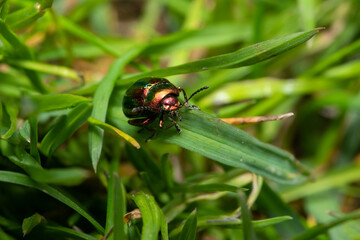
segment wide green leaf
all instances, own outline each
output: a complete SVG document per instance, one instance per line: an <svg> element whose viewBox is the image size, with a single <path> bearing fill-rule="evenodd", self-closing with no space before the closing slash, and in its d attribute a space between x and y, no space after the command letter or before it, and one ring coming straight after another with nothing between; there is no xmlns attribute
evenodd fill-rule
<svg viewBox="0 0 360 240"><path fill-rule="evenodd" d="M177 121L182 131L180 135L176 133L175 128L164 130L159 130L153 141L163 141L175 144L195 152L219 162L223 164L235 167L244 168L257 174L274 180L280 182L291 184L302 182L306 180L308 172L302 166L291 154L274 146L262 142L251 136L242 130L226 123L212 116L197 110L188 110L182 109L180 113L182 117L182 121ZM144 141L151 135L148 131L138 132L139 128L131 126L127 122L125 116L123 115L121 107L114 107L109 113L108 119L111 123L140 141Z"/></svg>

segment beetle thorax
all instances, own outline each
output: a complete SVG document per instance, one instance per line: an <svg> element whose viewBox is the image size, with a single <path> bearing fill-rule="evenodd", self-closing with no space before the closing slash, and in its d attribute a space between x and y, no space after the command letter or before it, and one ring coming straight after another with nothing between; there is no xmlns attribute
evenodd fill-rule
<svg viewBox="0 0 360 240"><path fill-rule="evenodd" d="M179 102L176 96L169 96L165 98L164 98L162 102L162 106L165 111L173 111L178 109L179 107Z"/></svg>

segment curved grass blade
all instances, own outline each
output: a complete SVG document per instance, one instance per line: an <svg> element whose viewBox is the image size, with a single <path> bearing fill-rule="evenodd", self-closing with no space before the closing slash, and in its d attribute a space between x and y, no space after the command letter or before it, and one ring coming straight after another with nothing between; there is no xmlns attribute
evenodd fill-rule
<svg viewBox="0 0 360 240"><path fill-rule="evenodd" d="M132 195L132 197L136 204L139 208L141 212L143 220L143 226L141 236L141 240L157 240L159 232L161 229L162 239L168 239L167 224L162 211L154 200L153 196L146 194L142 192L139 192Z"/></svg>
<svg viewBox="0 0 360 240"><path fill-rule="evenodd" d="M6 156L15 164L22 168L26 172L30 175L30 177L36 181L44 183L48 183L66 185L68 186L77 185L84 181L89 175L89 171L84 169L78 168L69 168L63 169L59 168L53 169L45 169L41 166L40 162L36 160L29 154L24 150L1 141L1 147L2 153ZM10 152L15 148L15 153Z"/></svg>
<svg viewBox="0 0 360 240"><path fill-rule="evenodd" d="M16 35L14 32L12 32L4 20L0 19L0 33L7 41L9 43L12 45L15 56L17 56L22 59L31 60L33 60L33 57L28 47L22 42L20 40ZM37 72L30 70L24 69L25 72L35 89L40 92L43 93L47 92L47 91L41 80L41 79Z"/></svg>
<svg viewBox="0 0 360 240"><path fill-rule="evenodd" d="M42 153L47 156L51 156L56 149L65 141L81 126L86 122L91 113L91 106L88 102L84 102L79 104L75 107L66 115L59 118L55 124L45 136L42 141L39 148Z"/></svg>
<svg viewBox="0 0 360 240"><path fill-rule="evenodd" d="M58 235L61 234L63 234L70 237L74 237L76 239L93 240L97 240L99 239L88 234L68 228L59 226L51 226L47 225L46 227L45 225L45 231L49 232L53 232Z"/></svg>
<svg viewBox="0 0 360 240"><path fill-rule="evenodd" d="M132 137L123 132L115 127L111 125L100 121L91 117L89 117L88 120L89 123L95 126L97 126L101 128L110 132L112 132L121 137L138 149L140 148L140 144Z"/></svg>
<svg viewBox="0 0 360 240"><path fill-rule="evenodd" d="M309 39L325 28L317 28L312 30L303 32L296 33L252 45L231 53L212 57L188 63L176 66L133 75L119 80L118 83L121 84L132 82L137 79L150 76L163 77L181 74L204 71L205 70L232 68L236 68L250 65L267 60L295 47Z"/></svg>
<svg viewBox="0 0 360 240"><path fill-rule="evenodd" d="M197 223L197 219L196 208L189 216L186 221L182 229L179 240L180 239L183 240L195 240L196 238Z"/></svg>
<svg viewBox="0 0 360 240"><path fill-rule="evenodd" d="M37 113L58 110L73 107L79 103L85 102L89 102L90 100L84 97L70 94L55 94L53 95L43 95L27 96L23 97L22 101L22 105L21 114L24 116Z"/></svg>
<svg viewBox="0 0 360 240"><path fill-rule="evenodd" d="M274 146L262 142L239 129L205 113L197 110L188 110L182 109L180 113L182 117L182 121L178 121L178 125L182 131L180 135L176 132L175 128L164 130L158 130L154 140L159 140L175 144L187 149L195 152L226 165L246 169L262 176L281 182L289 184L293 184L305 181L309 172L298 163L291 154ZM137 133L138 128L129 125L125 119L120 107L118 107L109 112L108 118L111 123L132 136L141 139L145 141L150 133L144 130L142 134Z"/></svg>
<svg viewBox="0 0 360 240"><path fill-rule="evenodd" d="M37 189L49 195L63 203L73 209L89 221L97 230L100 234L104 234L104 229L88 212L70 197L62 191L49 185L41 183L37 183L27 176L23 174L19 173L12 172L0 170L0 182L5 182L20 185Z"/></svg>
<svg viewBox="0 0 360 240"><path fill-rule="evenodd" d="M129 63L133 59L140 54L144 47L139 47L131 50L113 62L107 74L102 80L99 85L94 95L93 104L93 110L91 116L92 117L100 121L105 122L106 115L109 101L112 91L115 85L115 81L123 69L125 65ZM103 136L104 130L98 127L94 126L89 126L89 149L93 167L96 172L98 162L101 154Z"/></svg>
<svg viewBox="0 0 360 240"><path fill-rule="evenodd" d="M27 235L31 230L39 224L41 223L41 222L44 218L40 214L36 213L31 216L27 218L24 219L22 225L23 236Z"/></svg>
<svg viewBox="0 0 360 240"><path fill-rule="evenodd" d="M318 224L315 226L307 230L303 233L292 239L295 240L303 240L314 239L319 235L325 233L330 229L338 225L346 222L351 220L358 219L360 218L360 210L357 210L350 213L344 215L332 221L322 224Z"/></svg>
<svg viewBox="0 0 360 240"><path fill-rule="evenodd" d="M5 116L5 110L9 118L9 120L10 124L8 129L5 133L1 135L1 138L6 139L10 138L14 133L16 129L17 123L17 115L19 110L17 106L14 104L10 102L4 102L3 105L3 111L1 108L1 101L0 104L0 113L0 121L3 119L1 118ZM0 130L1 128L1 123L0 125Z"/></svg>

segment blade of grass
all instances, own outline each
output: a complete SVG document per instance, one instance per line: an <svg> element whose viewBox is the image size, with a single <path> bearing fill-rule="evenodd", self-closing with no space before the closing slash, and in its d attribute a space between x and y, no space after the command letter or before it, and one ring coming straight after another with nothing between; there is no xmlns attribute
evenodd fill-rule
<svg viewBox="0 0 360 240"><path fill-rule="evenodd" d="M289 202L301 198L308 196L312 194L343 186L349 183L357 181L359 179L360 171L360 166L351 166L340 169L337 170L322 177L313 182L311 182L291 188L284 190L281 194L284 200Z"/></svg>
<svg viewBox="0 0 360 240"><path fill-rule="evenodd" d="M2 119L2 115L1 111L5 111L6 111L9 116L10 124L9 129L3 134L2 134L1 138L6 139L10 138L14 133L16 129L17 125L17 115L19 110L17 106L14 104L10 102L4 102L4 109L2 110L1 103L0 101L0 123ZM1 128L1 123L0 125L0 130Z"/></svg>
<svg viewBox="0 0 360 240"><path fill-rule="evenodd" d="M22 59L29 60L34 60L29 48L18 38L14 32L12 32L8 26L4 21L5 20L0 20L0 33L7 41L7 42L11 44L13 48L14 54L18 57ZM34 88L38 91L42 93L46 93L47 91L41 80L39 76L36 71L31 70L23 69L30 80Z"/></svg>
<svg viewBox="0 0 360 240"><path fill-rule="evenodd" d="M37 189L49 195L68 206L77 212L89 221L97 230L100 234L104 234L104 229L90 214L73 199L62 191L49 185L41 183L37 183L25 175L24 174L6 171L0 170L0 181L20 185Z"/></svg>
<svg viewBox="0 0 360 240"><path fill-rule="evenodd" d="M164 215L152 196L143 192L139 192L132 195L132 199L134 200L136 204L139 208L141 212L143 220L143 224L141 236L141 240L150 240L154 239L154 240L158 239L158 234L161 229L162 239L168 239L167 232L167 224L165 220Z"/></svg>
<svg viewBox="0 0 360 240"><path fill-rule="evenodd" d="M182 229L179 239L184 240L195 240L196 238L197 223L197 219L196 208L188 217Z"/></svg>
<svg viewBox="0 0 360 240"><path fill-rule="evenodd" d="M35 4L29 7L25 8L23 8L8 15L6 19L6 23L14 30L17 30L22 29L29 26L44 15L46 11L45 9L51 7L52 3L53 0L49 1L41 1L41 3L36 2Z"/></svg>
<svg viewBox="0 0 360 240"><path fill-rule="evenodd" d="M100 121L91 117L89 117L88 120L89 123L95 126L97 126L104 130L115 133L116 135L121 137L124 139L136 148L138 149L140 148L140 144L133 138L120 130L111 125Z"/></svg>
<svg viewBox="0 0 360 240"><path fill-rule="evenodd" d="M94 103L92 112L91 117L96 119L102 122L105 122L109 100L117 78L123 69L125 65L129 63L133 59L141 53L144 47L139 47L131 50L113 62L108 72L99 85L94 95L93 103ZM95 126L89 126L89 149L93 167L96 172L98 162L100 157L102 147L102 143L104 131L100 128Z"/></svg>
<svg viewBox="0 0 360 240"><path fill-rule="evenodd" d="M108 188L107 208L107 212L105 232L110 236L109 239L126 239L124 230L123 217L125 215L126 203L125 195L123 193L123 187L120 178L117 173L118 169L118 163L115 159L111 163L110 170Z"/></svg>
<svg viewBox="0 0 360 240"><path fill-rule="evenodd" d="M236 68L251 65L269 59L297 46L306 41L323 29L324 28L319 28L312 30L288 35L275 39L270 40L246 47L235 52L208 58L176 66L133 75L134 76L124 77L118 80L118 84L126 84L141 78L150 76L163 77L175 75L202 71L207 70L229 68Z"/></svg>
<svg viewBox="0 0 360 240"><path fill-rule="evenodd" d="M352 220L360 218L360 210L357 210L350 213L344 215L332 221L328 222L324 224L318 224L315 226L309 229L303 233L292 239L294 240L303 240L314 239L319 235L325 233L330 229L338 225L346 222Z"/></svg>
<svg viewBox="0 0 360 240"><path fill-rule="evenodd" d="M45 231L48 232L55 233L56 235L61 234L65 234L66 236L73 237L77 239L92 240L97 240L100 238L93 237L93 236L79 231L73 230L74 229L58 226L52 226L46 225L45 227Z"/></svg>
<svg viewBox="0 0 360 240"><path fill-rule="evenodd" d="M32 229L41 223L41 222L44 218L40 214L36 213L31 216L27 218L24 219L22 224L22 228L23 236L24 236L31 232Z"/></svg>
<svg viewBox="0 0 360 240"><path fill-rule="evenodd" d="M80 103L91 101L84 97L75 95L67 94L56 94L54 95L46 95L24 96L22 99L22 106L21 113L23 116L27 116L33 114L63 109L70 108Z"/></svg>
<svg viewBox="0 0 360 240"><path fill-rule="evenodd" d="M39 148L42 153L47 156L51 156L58 147L64 142L79 128L86 122L91 113L92 107L88 102L84 102L79 104L75 107L66 115L60 117L54 125L48 132L42 140Z"/></svg>
<svg viewBox="0 0 360 240"><path fill-rule="evenodd" d="M10 60L6 60L9 64L17 66L22 68L36 71L65 77L73 79L78 81L78 82L82 81L82 77L80 73L67 67L48 64L34 61L26 60L22 60L16 59L18 60L14 60L8 59Z"/></svg>
<svg viewBox="0 0 360 240"><path fill-rule="evenodd" d="M30 127L30 152L31 156L35 159L40 163L40 157L37 146L38 144L38 120L36 115L32 115L29 119Z"/></svg>
<svg viewBox="0 0 360 240"><path fill-rule="evenodd" d="M251 240L255 240L257 239L251 219L251 214L246 203L247 202L245 194L241 191L238 191L241 210L241 216L243 224L243 233L244 239Z"/></svg>

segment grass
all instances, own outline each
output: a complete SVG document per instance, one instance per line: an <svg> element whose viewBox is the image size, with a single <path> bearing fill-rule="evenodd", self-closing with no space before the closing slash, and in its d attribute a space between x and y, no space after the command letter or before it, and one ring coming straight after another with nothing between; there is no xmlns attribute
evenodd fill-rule
<svg viewBox="0 0 360 240"><path fill-rule="evenodd" d="M210 1L196 0L162 1L136 1L86 0L82 1L34 0L0 0L0 239L191 239L360 239L359 225L360 136L359 22L360 4L355 0L331 0L327 1L303 0L281 2L244 0ZM151 76L168 78L175 86L181 86L188 94L204 86L211 87L192 98L191 103L200 107L202 111L181 109L180 136L174 128L159 131L150 142L144 143L151 133L130 125L123 112L122 103L125 90L138 79ZM233 126L218 119L254 116L274 116L294 111L293 118L238 126Z"/></svg>

